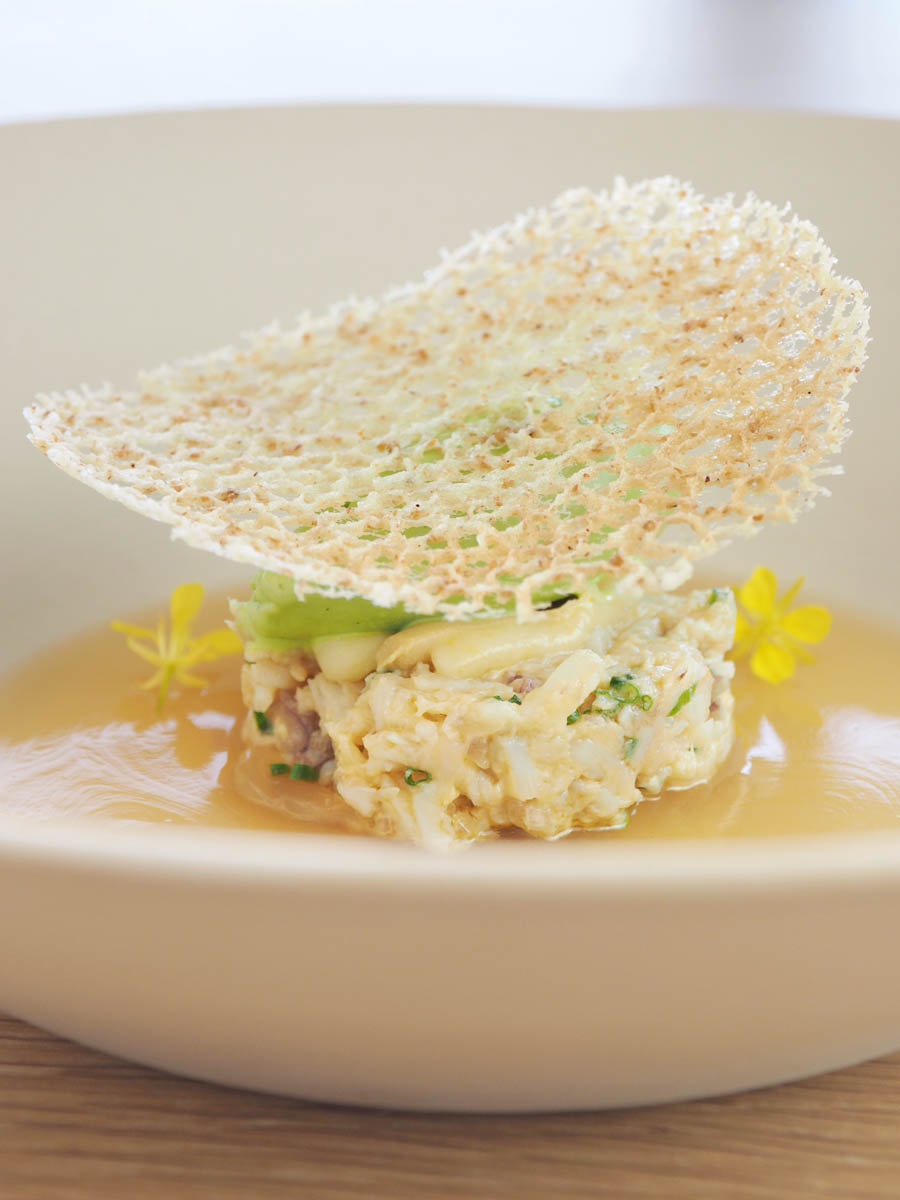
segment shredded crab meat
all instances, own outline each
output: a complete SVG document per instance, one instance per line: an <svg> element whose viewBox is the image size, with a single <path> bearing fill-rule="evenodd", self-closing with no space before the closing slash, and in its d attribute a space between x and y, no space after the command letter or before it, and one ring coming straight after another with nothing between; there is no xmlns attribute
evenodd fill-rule
<svg viewBox="0 0 900 1200"><path fill-rule="evenodd" d="M471 839L498 830L514 828L542 837L623 824L632 806L668 788L685 788L711 778L732 744L732 664L723 658L732 642L736 614L732 592L723 590L645 597L622 608L613 622L602 622L586 632L583 645L466 680L441 676L425 661L404 670L377 671L354 683L329 680L298 652L295 659L305 679L297 685L291 656L261 657L243 667L244 697L255 697L277 677L291 682L274 693L266 717L270 729L261 733L253 713L248 714L245 733L252 745L270 745L274 754L322 767L344 801L364 819L372 832L432 844ZM308 741L297 740L296 720L303 720ZM286 705L292 721L282 719Z"/></svg>

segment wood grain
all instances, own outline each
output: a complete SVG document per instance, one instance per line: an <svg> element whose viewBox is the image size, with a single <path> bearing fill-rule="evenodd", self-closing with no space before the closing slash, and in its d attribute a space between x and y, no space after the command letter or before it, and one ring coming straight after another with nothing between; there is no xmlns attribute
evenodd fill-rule
<svg viewBox="0 0 900 1200"><path fill-rule="evenodd" d="M333 1108L183 1080L99 1054L7 1018L0 1018L0 1196L5 1200L206 1200L265 1200L298 1196L339 1200L538 1197L614 1197L618 1200L765 1200L812 1197L847 1200L896 1200L900 1195L900 1054L810 1081L733 1097L642 1110L524 1117L459 1117Z"/></svg>

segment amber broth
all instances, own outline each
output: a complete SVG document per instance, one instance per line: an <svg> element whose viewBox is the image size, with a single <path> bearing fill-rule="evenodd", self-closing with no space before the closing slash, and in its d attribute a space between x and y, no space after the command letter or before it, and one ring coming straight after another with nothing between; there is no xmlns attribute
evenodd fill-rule
<svg viewBox="0 0 900 1200"><path fill-rule="evenodd" d="M151 695L136 688L145 667L127 648L122 636L102 628L73 638L25 664L0 682L0 795L6 811L38 819L69 817L219 826L300 832L315 830L353 832L353 817L332 791L314 784L267 778L264 762L249 762L238 732L244 715L238 687L239 660L236 656L206 665L207 689L175 691L159 717ZM626 829L604 835L615 839L769 835L807 832L900 829L900 636L838 613L833 632L819 650L817 663L800 669L794 681L774 688L757 680L742 666L735 682L737 740L731 755L714 782L639 805ZM212 626L225 617L225 597L217 597L206 605ZM249 798L262 786L269 803L291 810L283 812Z"/></svg>

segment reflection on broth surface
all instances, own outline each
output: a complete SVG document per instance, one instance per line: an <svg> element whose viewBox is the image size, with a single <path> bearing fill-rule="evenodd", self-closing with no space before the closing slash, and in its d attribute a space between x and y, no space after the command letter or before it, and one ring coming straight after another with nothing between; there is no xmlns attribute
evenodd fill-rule
<svg viewBox="0 0 900 1200"><path fill-rule="evenodd" d="M161 718L156 716L152 696L135 687L141 668L120 637L105 629L78 636L18 669L0 684L0 794L5 811L41 819L68 817L225 826L286 831L355 831L354 816L331 790L316 784L266 776L265 764L250 762L238 729L245 712L238 689L239 658L233 657L202 665L208 688L174 692ZM900 636L838 614L833 633L819 650L817 664L800 668L795 680L772 688L740 667L735 682L737 738L731 755L713 782L639 805L625 830L603 832L610 839L742 836L829 831L900 829L900 701L894 675L900 660ZM224 618L225 598L208 605L214 625Z"/></svg>

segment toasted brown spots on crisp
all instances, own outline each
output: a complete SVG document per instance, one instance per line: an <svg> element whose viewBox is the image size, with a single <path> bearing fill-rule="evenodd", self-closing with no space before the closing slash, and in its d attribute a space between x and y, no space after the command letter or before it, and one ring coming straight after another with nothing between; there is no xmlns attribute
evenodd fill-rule
<svg viewBox="0 0 900 1200"><path fill-rule="evenodd" d="M706 200L677 180L661 179L630 186L620 181L608 194L574 191L467 243L420 281L373 301L352 301L287 331L265 329L244 346L143 376L134 391L74 391L40 397L28 412L34 442L65 470L137 510L175 525L180 538L231 558L291 575L299 582L349 590L385 604L401 600L415 610L458 616L511 597L525 610L534 586L553 583L575 591L587 578L606 571L630 587L665 588L682 581L694 560L768 519L790 519L813 502L846 434L846 395L866 355L867 313L861 286L834 274L832 256L811 225L756 198Z"/></svg>

